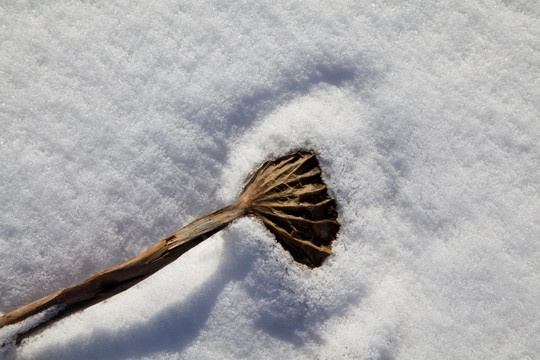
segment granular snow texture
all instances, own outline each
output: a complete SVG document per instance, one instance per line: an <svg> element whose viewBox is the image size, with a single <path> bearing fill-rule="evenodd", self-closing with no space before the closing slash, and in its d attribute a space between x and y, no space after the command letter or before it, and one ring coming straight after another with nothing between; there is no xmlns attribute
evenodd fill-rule
<svg viewBox="0 0 540 360"><path fill-rule="evenodd" d="M7 359L293 359L536 359L540 353L540 9L534 1L437 2L367 1L221 1L99 2L75 1L6 1L0 5L0 311L5 313L131 258L194 219L235 200L249 175L266 160L303 148L316 150L330 194L337 200L341 228L331 256L315 271L295 263L258 221L251 218L240 219L152 277L120 295L56 323L19 346L1 349ZM3 328L0 337L12 334L13 328Z"/></svg>

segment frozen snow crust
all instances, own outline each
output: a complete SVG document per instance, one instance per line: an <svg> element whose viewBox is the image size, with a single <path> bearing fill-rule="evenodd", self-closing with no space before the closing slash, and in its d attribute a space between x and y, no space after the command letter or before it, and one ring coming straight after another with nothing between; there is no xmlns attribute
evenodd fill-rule
<svg viewBox="0 0 540 360"><path fill-rule="evenodd" d="M249 217L236 222L133 289L53 325L18 348L4 349L2 357L24 359L380 358L385 359L459 358L532 359L540 355L540 236L539 7L532 2L441 3L276 1L226 4L221 1L138 3L125 2L23 1L0 4L0 312L5 312L129 259L196 218L235 200L248 176L264 161L303 147L317 151L326 184L337 203L341 227L331 255L321 267L313 271L293 262L262 225Z"/></svg>

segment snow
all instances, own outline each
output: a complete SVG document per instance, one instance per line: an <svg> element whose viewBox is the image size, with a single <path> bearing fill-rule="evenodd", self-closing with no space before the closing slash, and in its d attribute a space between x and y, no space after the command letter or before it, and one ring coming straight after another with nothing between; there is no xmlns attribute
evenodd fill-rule
<svg viewBox="0 0 540 360"><path fill-rule="evenodd" d="M156 4L129 2L40 1L6 2L0 5L0 309L4 313L129 259L196 218L234 201L249 175L264 161L303 147L316 150L330 194L337 199L341 229L331 255L321 267L312 271L294 262L260 223L250 218L242 218L139 285L107 301L56 323L18 346L1 350L8 359L158 359L267 358L454 359L458 358L533 359L540 355L540 122L540 25L540 7L531 1L445 2L282 1L236 2L207 1L185 2L166 0ZM1 337L11 336L13 327L0 330Z"/></svg>

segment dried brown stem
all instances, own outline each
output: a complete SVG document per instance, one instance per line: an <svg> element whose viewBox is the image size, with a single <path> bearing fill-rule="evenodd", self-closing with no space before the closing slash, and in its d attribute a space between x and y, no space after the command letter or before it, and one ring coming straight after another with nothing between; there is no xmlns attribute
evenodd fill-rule
<svg viewBox="0 0 540 360"><path fill-rule="evenodd" d="M153 274L239 217L250 214L262 220L270 232L274 234L281 245L292 254L293 259L310 267L320 266L326 257L331 254L331 242L335 239L339 226L334 200L328 197L326 187L321 178L321 172L315 154L311 152L299 152L266 163L254 174L237 202L222 209L201 217L127 262L99 273L77 285L62 290L8 313L0 318L0 327L16 323L59 304L59 310L52 318L36 327L18 335L18 341L45 325L104 300L129 288Z"/></svg>

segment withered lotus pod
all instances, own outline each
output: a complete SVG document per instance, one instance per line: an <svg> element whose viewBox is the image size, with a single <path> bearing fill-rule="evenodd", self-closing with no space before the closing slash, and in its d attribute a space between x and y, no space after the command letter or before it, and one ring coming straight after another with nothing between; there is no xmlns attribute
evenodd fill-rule
<svg viewBox="0 0 540 360"><path fill-rule="evenodd" d="M320 167L314 151L301 151L265 163L252 177L245 187L243 193L235 203L197 219L142 253L124 263L101 272L77 285L61 290L13 311L0 317L0 328L23 320L31 316L55 306L55 311L45 322L30 329L23 329L16 335L17 342L46 325L72 313L90 306L121 292L138 283L173 261L181 255L223 228L237 218L249 214L259 218L278 241L292 256L294 260L311 268L320 266L326 257L331 254L331 245L339 229L335 200L328 197L326 186L322 180Z"/></svg>
<svg viewBox="0 0 540 360"><path fill-rule="evenodd" d="M265 225L275 236L278 241L286 250L290 252L294 260L310 267L318 267L331 252L331 243L335 238L340 226L337 220L337 213L334 199L329 198L326 186L322 180L320 167L314 152L300 152L267 162L255 173L245 188L241 198L248 206L249 212L262 220Z"/></svg>

